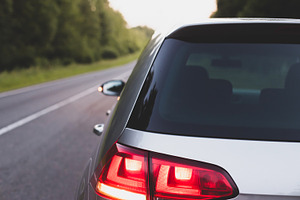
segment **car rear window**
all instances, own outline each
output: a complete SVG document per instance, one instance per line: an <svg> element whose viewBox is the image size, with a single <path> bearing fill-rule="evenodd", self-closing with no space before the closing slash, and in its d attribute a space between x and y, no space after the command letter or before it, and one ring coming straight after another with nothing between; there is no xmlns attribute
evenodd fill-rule
<svg viewBox="0 0 300 200"><path fill-rule="evenodd" d="M205 137L282 141L300 141L300 45L289 43L249 43L243 42L229 43L225 42L219 43L211 43L185 41L169 38L164 43L147 77L128 124L130 128L158 133Z"/></svg>

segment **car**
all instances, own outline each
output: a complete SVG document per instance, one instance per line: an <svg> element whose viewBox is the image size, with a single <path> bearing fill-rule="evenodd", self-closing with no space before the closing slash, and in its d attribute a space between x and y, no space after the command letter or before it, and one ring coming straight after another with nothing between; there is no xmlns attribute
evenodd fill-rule
<svg viewBox="0 0 300 200"><path fill-rule="evenodd" d="M300 51L300 20L288 19L212 19L197 24L185 25L163 34L155 34L141 55L126 84L121 80L114 80L104 83L99 90L104 94L120 97L105 125L97 125L94 130L100 136L98 149L90 159L81 179L76 196L76 200L101 200L106 199L139 200L161 200L174 199L187 200L191 199L282 200L300 199Z"/></svg>

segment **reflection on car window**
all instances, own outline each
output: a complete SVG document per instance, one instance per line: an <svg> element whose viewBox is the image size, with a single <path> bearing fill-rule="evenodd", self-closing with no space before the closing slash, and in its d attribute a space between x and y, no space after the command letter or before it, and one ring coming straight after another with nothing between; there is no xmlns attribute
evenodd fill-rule
<svg viewBox="0 0 300 200"><path fill-rule="evenodd" d="M295 140L294 136L290 139L289 134L294 135L300 128L299 122L300 118L300 45L296 44L228 43L192 43L171 39L167 39L152 68L138 101L129 124L131 128L164 133L194 135L200 136L276 140ZM277 131L279 135L273 137ZM280 136L283 132L286 136Z"/></svg>

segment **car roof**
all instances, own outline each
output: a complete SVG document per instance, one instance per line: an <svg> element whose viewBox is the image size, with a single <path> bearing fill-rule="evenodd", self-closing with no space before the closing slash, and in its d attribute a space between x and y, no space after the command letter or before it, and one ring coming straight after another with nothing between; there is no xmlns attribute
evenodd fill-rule
<svg viewBox="0 0 300 200"><path fill-rule="evenodd" d="M215 18L213 19L209 19L198 23L188 24L181 25L173 27L167 31L157 33L153 36L156 37L158 34L162 40L169 38L179 39L184 41L197 42L244 42L245 38L249 40L248 42L281 43L279 42L290 43L300 43L300 38L298 37L300 33L300 19L276 18Z"/></svg>
<svg viewBox="0 0 300 200"><path fill-rule="evenodd" d="M171 25L168 27L163 28L165 29L156 30L154 36L159 35L161 35L161 37L166 38L173 34L173 33L183 29L187 29L190 27L200 26L207 25L219 25L234 24L238 25L239 24L300 24L300 19L284 18L212 18L204 20L197 22L199 23L191 23L183 24Z"/></svg>

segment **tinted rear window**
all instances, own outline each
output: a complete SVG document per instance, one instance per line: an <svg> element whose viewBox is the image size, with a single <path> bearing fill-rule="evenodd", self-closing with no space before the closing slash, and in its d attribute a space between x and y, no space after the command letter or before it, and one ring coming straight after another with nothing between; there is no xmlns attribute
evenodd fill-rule
<svg viewBox="0 0 300 200"><path fill-rule="evenodd" d="M250 43L196 43L178 40L170 38L165 41L149 73L135 107L128 126L135 129L160 133L185 135L206 137L267 140L300 141L300 62L300 44Z"/></svg>

